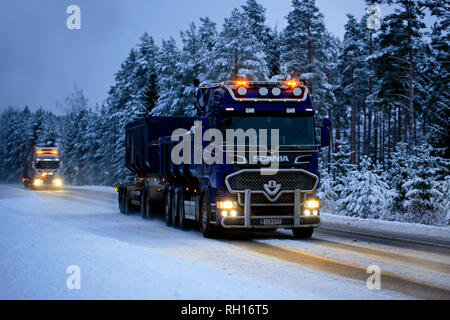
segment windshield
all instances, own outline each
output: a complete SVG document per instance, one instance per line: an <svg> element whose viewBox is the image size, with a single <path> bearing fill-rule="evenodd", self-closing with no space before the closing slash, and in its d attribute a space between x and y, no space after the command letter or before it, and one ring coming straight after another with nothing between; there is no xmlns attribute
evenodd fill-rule
<svg viewBox="0 0 450 320"><path fill-rule="evenodd" d="M234 117L226 118L223 123L225 128L223 129L242 129L245 131L249 129L255 129L258 135L259 133L259 129L267 129L267 144L271 142L270 135L272 129L279 129L279 145L315 145L314 132L314 121L312 116L280 117L261 117L253 116L251 117Z"/></svg>
<svg viewBox="0 0 450 320"><path fill-rule="evenodd" d="M59 169L59 161L38 161L36 167L39 169Z"/></svg>

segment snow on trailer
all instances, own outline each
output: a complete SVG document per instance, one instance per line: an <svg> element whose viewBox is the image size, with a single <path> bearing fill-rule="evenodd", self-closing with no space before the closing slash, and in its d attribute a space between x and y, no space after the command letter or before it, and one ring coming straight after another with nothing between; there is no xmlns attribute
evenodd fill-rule
<svg viewBox="0 0 450 320"><path fill-rule="evenodd" d="M197 117L147 117L126 125L126 167L135 174L134 183L119 185L118 190L119 207L122 213L128 214L133 206L138 207L143 218L149 218L157 205L164 208L167 225L185 227L190 221L196 223L206 237L213 237L222 229L272 229L281 228L292 229L296 237L303 238L311 236L315 227L320 224L320 204L315 192L319 184L318 153L321 147L328 146L330 120L324 119L321 129L321 145L315 137L315 110L307 88L302 82L294 80L283 82L256 82L241 80L229 82L201 84L197 86ZM223 139L217 143L217 134L226 136L230 130L235 134L231 143ZM202 134L210 129L215 131L213 139ZM212 141L216 141L214 149L206 150ZM269 140L276 130L278 141ZM174 161L173 154L181 156L182 161ZM254 154L254 144L249 139L259 144ZM185 141L189 142L188 147L179 147ZM244 132L243 141L236 133ZM196 158L200 148L201 159ZM205 161L209 157L214 162Z"/></svg>

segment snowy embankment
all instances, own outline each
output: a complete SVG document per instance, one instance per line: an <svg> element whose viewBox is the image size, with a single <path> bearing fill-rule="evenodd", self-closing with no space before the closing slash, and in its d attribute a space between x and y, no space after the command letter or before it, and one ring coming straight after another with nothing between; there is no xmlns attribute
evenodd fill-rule
<svg viewBox="0 0 450 320"><path fill-rule="evenodd" d="M321 213L322 222L332 225L350 227L358 228L361 231L367 230L373 232L387 232L393 234L409 236L413 236L418 238L423 237L423 238L441 240L450 241L450 227L440 227L421 224L402 222L373 219L366 219L355 217L351 217L325 213Z"/></svg>

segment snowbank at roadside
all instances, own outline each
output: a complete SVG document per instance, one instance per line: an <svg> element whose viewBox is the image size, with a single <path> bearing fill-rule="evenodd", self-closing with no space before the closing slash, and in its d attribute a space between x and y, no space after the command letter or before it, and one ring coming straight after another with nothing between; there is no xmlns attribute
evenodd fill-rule
<svg viewBox="0 0 450 320"><path fill-rule="evenodd" d="M420 237L424 237L431 239L445 240L450 241L450 226L442 227L413 223L402 222L372 219L366 219L325 213L321 213L321 218L323 223L327 223L339 226L351 227L355 227L362 230L377 232L383 232Z"/></svg>

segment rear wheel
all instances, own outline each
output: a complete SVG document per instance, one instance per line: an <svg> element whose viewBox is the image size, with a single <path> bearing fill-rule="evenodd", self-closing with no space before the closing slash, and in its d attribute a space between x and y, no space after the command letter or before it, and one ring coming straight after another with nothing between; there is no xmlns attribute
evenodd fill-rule
<svg viewBox="0 0 450 320"><path fill-rule="evenodd" d="M172 192L172 188L167 188L167 190L165 196L165 215L166 225L171 226L173 222L172 215L172 210L171 206L172 202L172 197L173 193Z"/></svg>
<svg viewBox="0 0 450 320"><path fill-rule="evenodd" d="M123 196L123 212L125 215L129 215L131 212L131 204L129 199L128 198L127 191L128 190L124 189Z"/></svg>
<svg viewBox="0 0 450 320"><path fill-rule="evenodd" d="M120 213L124 214L123 196L123 188L119 187L118 192L118 200Z"/></svg>
<svg viewBox="0 0 450 320"><path fill-rule="evenodd" d="M185 218L184 203L184 193L182 189L180 189L180 191L178 195L178 224L180 228L185 229L188 227L188 222Z"/></svg>
<svg viewBox="0 0 450 320"><path fill-rule="evenodd" d="M147 190L143 190L141 193L140 200L140 214L143 219L146 219L147 217L146 208L146 204L145 206L147 196L146 191Z"/></svg>
<svg viewBox="0 0 450 320"><path fill-rule="evenodd" d="M180 190L177 186L173 191L172 196L172 200L171 204L172 214L173 224L174 226L178 226L178 206Z"/></svg>
<svg viewBox="0 0 450 320"><path fill-rule="evenodd" d="M311 238L312 234L313 234L314 228L312 227L308 227L304 228L296 228L292 229L293 234L295 238L300 239L304 239Z"/></svg>
<svg viewBox="0 0 450 320"><path fill-rule="evenodd" d="M206 192L202 199L200 213L201 213L200 218L200 227L201 231L206 238L213 238L217 236L217 230L215 230L214 226L211 225L210 213L210 211L211 213L209 196Z"/></svg>
<svg viewBox="0 0 450 320"><path fill-rule="evenodd" d="M150 196L148 193L145 200L145 208L147 220L148 218L149 220L152 216L151 207Z"/></svg>

